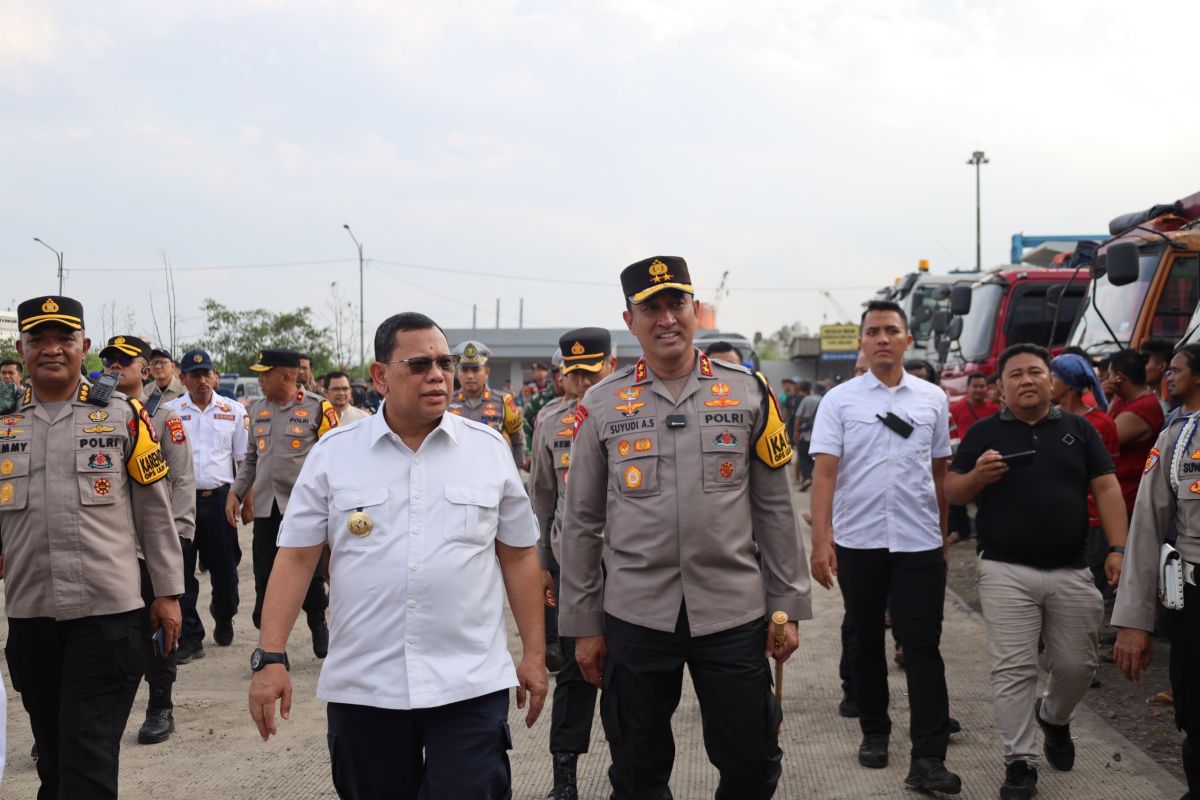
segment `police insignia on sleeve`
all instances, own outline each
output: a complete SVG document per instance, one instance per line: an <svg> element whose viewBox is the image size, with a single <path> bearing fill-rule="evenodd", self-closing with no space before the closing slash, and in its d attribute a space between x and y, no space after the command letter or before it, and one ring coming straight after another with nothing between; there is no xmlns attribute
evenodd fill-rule
<svg viewBox="0 0 1200 800"><path fill-rule="evenodd" d="M1147 456L1144 467L1144 474L1148 473L1156 467L1160 459L1161 453L1157 448L1152 448Z"/></svg>
<svg viewBox="0 0 1200 800"><path fill-rule="evenodd" d="M186 436L182 421L178 418L173 417L166 420L166 425L172 442L177 445L183 445L186 441Z"/></svg>

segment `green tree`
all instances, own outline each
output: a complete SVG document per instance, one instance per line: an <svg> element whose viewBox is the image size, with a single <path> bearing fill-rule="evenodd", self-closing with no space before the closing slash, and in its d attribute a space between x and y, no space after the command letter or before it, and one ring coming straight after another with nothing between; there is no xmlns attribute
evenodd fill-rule
<svg viewBox="0 0 1200 800"><path fill-rule="evenodd" d="M206 330L201 340L184 348L201 347L209 353L218 371L249 374L249 365L256 361L261 349L286 348L305 353L312 357L314 374L320 374L330 369L332 361L332 338L328 327L316 327L312 322L312 310L306 306L293 311L275 312L263 308L244 310L232 309L208 297L201 305L206 317Z"/></svg>

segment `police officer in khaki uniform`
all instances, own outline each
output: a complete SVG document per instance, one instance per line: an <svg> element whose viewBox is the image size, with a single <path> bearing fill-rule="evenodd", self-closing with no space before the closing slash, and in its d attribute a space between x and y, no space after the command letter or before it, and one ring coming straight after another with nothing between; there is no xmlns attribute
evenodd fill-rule
<svg viewBox="0 0 1200 800"><path fill-rule="evenodd" d="M487 385L491 369L486 365L492 352L480 342L468 340L455 348L454 354L460 358L457 375L461 388L454 393L448 408L448 412L488 425L502 434L510 444L518 469L526 468L525 439L522 415L512 394L496 392Z"/></svg>
<svg viewBox="0 0 1200 800"><path fill-rule="evenodd" d="M252 488L254 517L252 548L256 598L252 618L256 629L260 624L263 599L277 549L276 542L279 527L293 487L308 453L319 438L338 425L337 413L328 401L299 387L296 381L301 355L289 349L261 350L257 362L249 368L259 374L264 396L253 403L249 411L250 437L246 454L226 502L226 517L236 527L242 499ZM309 627L312 632L314 655L324 658L328 648L328 630L325 614L328 603L322 576L319 569L314 574L304 605Z"/></svg>
<svg viewBox="0 0 1200 800"><path fill-rule="evenodd" d="M554 596L559 594L557 558L560 554L560 535L574 429L576 404L585 390L610 374L615 366L610 332L602 328L582 328L566 332L560 339L563 396L542 408L534 427L531 472L529 490L532 506L542 532L538 553L544 569L555 575ZM554 785L546 800L573 800L577 797L576 766L578 754L588 752L597 688L584 679L574 658L574 640L563 636L559 641L562 660L555 681L549 749L553 757Z"/></svg>
<svg viewBox="0 0 1200 800"><path fill-rule="evenodd" d="M712 361L693 347L697 305L686 263L678 257L659 256L636 263L621 272L626 324L643 348L644 358L593 386L578 405L561 539L560 635L576 637L575 655L585 679L604 688L600 706L613 761L609 774L616 800L661 797L666 790L675 754L670 722L680 696L683 667L688 666L701 707L708 757L721 774L716 798L764 798L772 796L781 772L782 755L775 732L782 713L772 694L770 670L764 652L783 662L798 646L797 620L812 617L808 570L784 468L792 455L787 430L765 379L738 365ZM767 613L785 611L790 619L783 642L768 634ZM763 558L761 572L754 555L756 538Z"/></svg>
<svg viewBox="0 0 1200 800"><path fill-rule="evenodd" d="M139 558L145 607L142 617L142 631L147 660L146 681L150 690L145 720L138 732L138 743L149 744L164 742L174 730L172 692L178 664L187 664L195 655L194 648L189 648L187 594L180 597L183 617L179 647L167 653L160 653L151 639L149 609L154 599L144 559ZM190 445L177 414L160 404L150 417L169 469L167 479L170 489L176 529L185 560L191 547L195 528L196 503L194 470ZM99 354L106 371L118 377L117 390L129 396L138 396L148 375L149 344L137 336L113 336Z"/></svg>
<svg viewBox="0 0 1200 800"><path fill-rule="evenodd" d="M150 609L151 628L162 631L167 652L178 642L181 615L177 598L183 591L182 557L166 480L168 468L148 414L140 402L80 378L80 368L91 343L84 334L83 305L68 297L42 296L18 305L20 336L17 347L31 380L15 412L0 416L0 514L9 636L5 650L12 683L28 712L38 750L39 800L117 798L119 741L145 665L144 645L139 618L144 604L139 587L138 549L143 554L155 598Z"/></svg>
<svg viewBox="0 0 1200 800"><path fill-rule="evenodd" d="M1172 531L1178 532L1174 545L1183 581L1183 608L1164 611L1165 628L1171 645L1169 671L1174 700L1176 725L1184 732L1182 759L1190 793L1184 797L1200 798L1200 411L1193 411L1179 418L1182 424L1169 424L1148 454L1130 525L1120 583L1111 623L1119 629L1113 657L1126 676L1136 681L1150 662L1150 636L1158 618L1158 592L1160 580L1160 552ZM1171 361L1168 378L1172 399L1180 401L1185 411L1200 407L1200 345L1188 345L1176 352Z"/></svg>

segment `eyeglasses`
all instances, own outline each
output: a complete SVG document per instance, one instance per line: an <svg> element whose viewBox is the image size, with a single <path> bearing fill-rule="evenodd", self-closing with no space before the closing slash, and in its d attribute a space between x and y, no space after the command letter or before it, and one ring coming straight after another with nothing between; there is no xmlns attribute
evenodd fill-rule
<svg viewBox="0 0 1200 800"><path fill-rule="evenodd" d="M402 364L407 365L411 372L418 375L427 373L435 363L441 372L451 372L462 358L457 355L447 355L435 358L425 357L418 357L406 359L400 359L380 362L384 364Z"/></svg>
<svg viewBox="0 0 1200 800"><path fill-rule="evenodd" d="M103 363L105 367L111 367L118 363L123 368L131 365L136 357L127 355L121 355L119 356L111 356L103 358Z"/></svg>

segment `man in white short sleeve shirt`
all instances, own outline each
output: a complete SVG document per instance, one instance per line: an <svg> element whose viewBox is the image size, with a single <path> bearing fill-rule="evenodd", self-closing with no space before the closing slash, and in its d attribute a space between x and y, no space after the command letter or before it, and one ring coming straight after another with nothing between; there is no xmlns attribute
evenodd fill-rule
<svg viewBox="0 0 1200 800"><path fill-rule="evenodd" d="M848 662L863 735L858 758L863 767L882 768L888 764L888 743L891 729L884 636L884 609L890 610L896 641L904 649L910 704L911 763L905 785L920 790L959 793L962 781L944 766L950 728L947 691L940 645L946 577L944 552L947 508L943 486L950 455L947 397L939 387L904 372L904 353L913 342L903 310L893 302L871 301L864 312L860 329L860 347L871 368L864 374L830 390L818 407L809 450L815 461L812 506L813 541L812 572L818 582L831 589L835 576L843 594L849 650Z"/></svg>
<svg viewBox="0 0 1200 800"><path fill-rule="evenodd" d="M379 413L357 425L333 430L315 446L300 473L280 530L279 551L266 593L259 649L252 655L251 713L264 740L275 732L275 700L288 718L291 690L284 647L323 547L330 547L331 639L316 691L328 704L328 737L334 786L341 798L510 798L508 688L518 686L518 708L529 702L526 725L535 722L547 691L537 525L506 441L489 427L446 413L455 362L440 328L425 315L406 313L392 316L378 328L372 378L385 399ZM507 648L505 590L523 643L523 657L516 671Z"/></svg>

